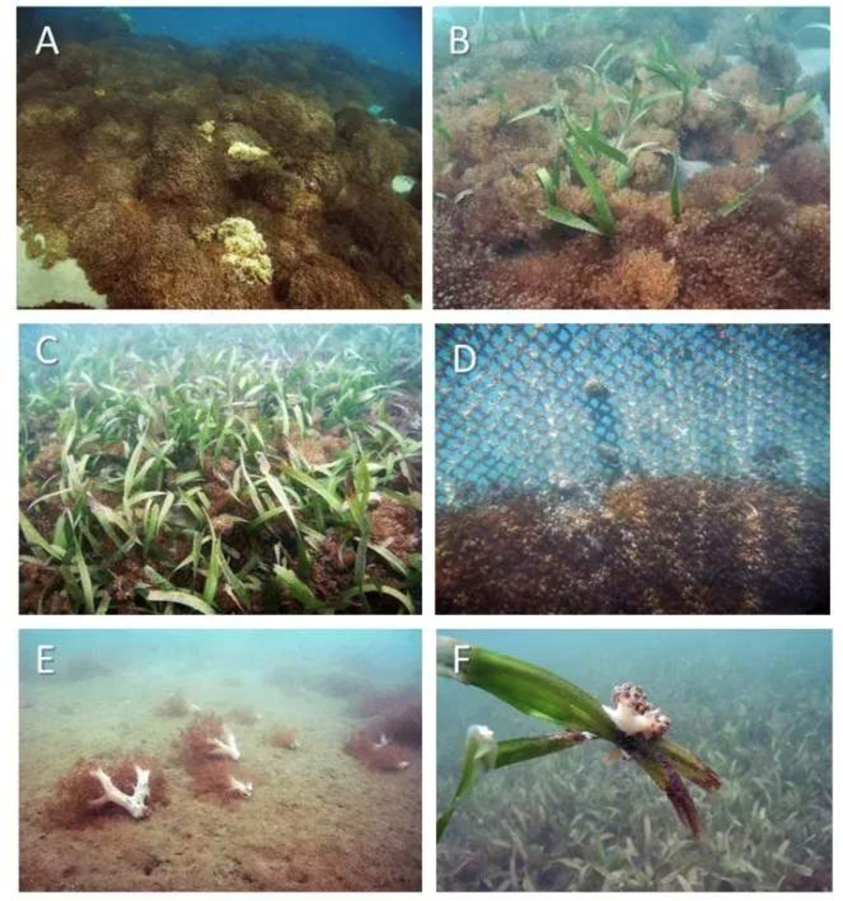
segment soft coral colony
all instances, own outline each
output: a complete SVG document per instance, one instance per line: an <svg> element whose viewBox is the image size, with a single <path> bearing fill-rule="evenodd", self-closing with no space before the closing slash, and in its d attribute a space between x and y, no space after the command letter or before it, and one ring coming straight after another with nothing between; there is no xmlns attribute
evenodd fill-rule
<svg viewBox="0 0 843 901"><path fill-rule="evenodd" d="M675 13L585 11L559 15L532 9L513 20L475 23L472 52L454 63L443 54L436 77L436 299L438 305L543 308L817 308L829 306L829 156L821 113L827 104L826 79L803 74L793 45L786 40L798 31L773 10ZM706 43L692 43L699 15L708 16ZM799 30L803 36L826 33L806 18Z"/></svg>
<svg viewBox="0 0 843 901"><path fill-rule="evenodd" d="M380 331L383 355L364 361L350 345L337 354L320 343L307 353L254 356L235 345L220 350L201 342L180 355L170 351L171 334L163 333L160 357L150 343L145 361L134 354L122 363L103 347L80 356L59 378L22 389L23 433L21 448L21 605L28 612L223 612L238 613L415 612L420 592L420 408L416 353L387 328ZM313 334L296 331L296 340L313 343Z"/></svg>
<svg viewBox="0 0 843 901"><path fill-rule="evenodd" d="M420 134L416 127L419 88L410 78L354 57L342 49L304 41L269 41L216 51L130 35L123 20L109 11L100 11L84 36L60 27L61 54L21 55L18 77L18 220L28 253L47 268L67 258L78 260L92 288L113 307L236 308L405 308L420 293ZM393 182L416 186L416 191L393 190Z"/></svg>
<svg viewBox="0 0 843 901"><path fill-rule="evenodd" d="M172 804L177 805L187 791L197 799L231 808L254 797L258 782L267 783L269 773L243 770L243 759L254 756L254 738L248 734L244 750L230 725L219 715L187 703L180 694L171 695L153 711L164 718L190 717L172 742L171 753L164 759L139 751L107 753L97 758L81 758L62 775L52 789L46 808L49 824L74 830L113 822L114 818L143 821ZM421 746L421 704L415 688L388 690L361 689L345 680L343 684L353 728L342 751L370 771L396 774L413 767L418 769ZM263 737L264 747L283 752L301 751L302 745L290 728L274 727ZM228 720L237 719L249 726L257 725L262 716L246 708L229 712ZM283 684L289 685L289 673L283 673Z"/></svg>
<svg viewBox="0 0 843 901"><path fill-rule="evenodd" d="M137 750L121 755L106 755L106 759L81 759L59 779L46 810L52 823L68 828L79 828L103 822L109 817L127 815L134 820L145 820L171 801L165 765L158 759ZM253 797L254 785L238 769L241 753L234 733L216 714L197 713L174 742L174 757L168 769L183 769L191 779L193 793L223 802Z"/></svg>
<svg viewBox="0 0 843 901"><path fill-rule="evenodd" d="M721 781L716 772L692 751L665 738L671 727L671 719L651 702L641 687L628 682L616 686L611 693L611 706L601 705L594 697L568 680L527 662L468 644L458 645L455 639L440 636L437 648L439 675L479 688L526 714L564 727L554 734L497 741L493 731L486 726L474 725L468 730L462 775L450 804L440 816L437 825L437 837L441 839L460 801L486 772L570 749L599 738L615 745L610 755L634 761L665 795L682 823L697 837L701 827L699 813L683 778L708 792L720 789ZM458 651L463 665L455 669Z"/></svg>

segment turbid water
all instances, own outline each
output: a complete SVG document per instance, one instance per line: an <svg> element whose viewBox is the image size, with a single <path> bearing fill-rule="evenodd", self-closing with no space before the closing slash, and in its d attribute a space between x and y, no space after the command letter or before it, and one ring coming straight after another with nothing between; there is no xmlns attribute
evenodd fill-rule
<svg viewBox="0 0 843 901"><path fill-rule="evenodd" d="M350 736L374 719L361 715L361 705L369 697L368 713L399 689L405 699L418 679L418 640L413 633L329 632L145 632L27 633L22 642L21 741L21 886L23 890L108 891L283 891L414 890L420 887L420 749L402 745L406 768L371 770L343 750ZM152 795L150 816L136 821L116 807L66 828L51 808L58 782L81 759L105 762L132 755L136 749L157 762L166 782L166 801ZM157 708L175 692L204 713L217 712L234 731L242 758L233 766L239 779L253 783L253 795L245 799L202 793L181 763L178 736L199 715L162 716ZM35 644L55 643L58 676L33 676ZM294 751L272 747L267 740L274 729L291 730L300 744Z"/></svg>
<svg viewBox="0 0 843 901"><path fill-rule="evenodd" d="M678 819L664 795L633 760L612 763L608 741L591 741L551 755L488 773L458 808L438 847L438 885L445 891L830 891L832 869L831 736L831 643L829 630L628 630L478 631L449 633L459 640L543 667L587 690L600 704L609 705L613 687L628 681L641 686L672 723L666 737L695 753L716 772L722 785L705 792L689 784L700 817L697 839ZM438 707L438 813L444 812L458 782L467 727L479 723L493 730L498 741L555 732L560 725L525 716L483 691L439 678Z"/></svg>

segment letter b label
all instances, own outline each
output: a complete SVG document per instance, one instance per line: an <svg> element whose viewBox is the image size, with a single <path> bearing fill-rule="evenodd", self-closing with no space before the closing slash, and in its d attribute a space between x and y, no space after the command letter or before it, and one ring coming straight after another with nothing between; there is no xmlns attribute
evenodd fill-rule
<svg viewBox="0 0 843 901"><path fill-rule="evenodd" d="M468 29L463 26L452 26L450 30L450 51L451 55L466 55L470 50L470 44L468 38Z"/></svg>

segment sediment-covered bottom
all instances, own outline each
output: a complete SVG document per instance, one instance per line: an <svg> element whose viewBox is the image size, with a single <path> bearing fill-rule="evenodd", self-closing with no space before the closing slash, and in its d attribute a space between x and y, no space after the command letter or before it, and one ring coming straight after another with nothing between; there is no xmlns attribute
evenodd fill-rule
<svg viewBox="0 0 843 901"><path fill-rule="evenodd" d="M139 678L117 674L71 682L25 685L21 715L20 884L24 891L415 891L420 890L420 755L411 749L402 749L410 765L394 772L369 769L343 751L343 744L361 722L340 698L328 698L285 680L284 687L267 685L260 678L222 679L208 668L189 678L180 666L167 674L147 672L142 681L148 694L139 695ZM58 779L81 757L108 756L137 746L162 761L167 787L167 806L156 807L149 819L133 820L119 813L83 828L69 829L56 824L48 813ZM261 722L234 726L243 757L239 765L254 785L253 797L221 803L196 791L175 750L174 739L188 720L156 716L155 705L176 684L191 699L225 712L248 696L255 699ZM294 726L301 746L295 750L280 749L267 740L275 724Z"/></svg>

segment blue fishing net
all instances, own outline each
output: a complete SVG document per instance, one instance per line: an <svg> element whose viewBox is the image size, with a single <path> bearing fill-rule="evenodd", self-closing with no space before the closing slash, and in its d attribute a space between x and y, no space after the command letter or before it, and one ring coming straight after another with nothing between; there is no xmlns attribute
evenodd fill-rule
<svg viewBox="0 0 843 901"><path fill-rule="evenodd" d="M829 481L829 328L821 325L467 325L440 326L437 330L437 506L449 508L491 500L521 490L594 502L610 487L634 478L684 476L753 480L827 493ZM468 345L476 355L476 365L469 373L454 372L455 345ZM471 352L460 351L462 363L470 362Z"/></svg>

